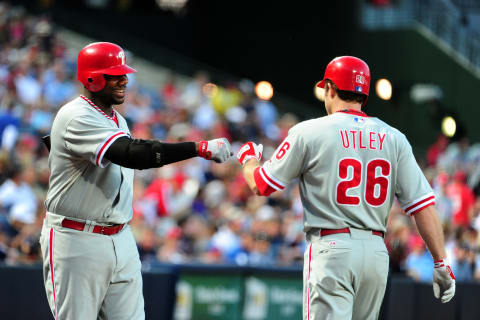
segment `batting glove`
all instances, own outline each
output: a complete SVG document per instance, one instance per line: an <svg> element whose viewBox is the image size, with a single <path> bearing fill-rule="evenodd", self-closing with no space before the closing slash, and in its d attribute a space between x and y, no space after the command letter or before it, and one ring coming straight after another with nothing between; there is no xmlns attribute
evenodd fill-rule
<svg viewBox="0 0 480 320"><path fill-rule="evenodd" d="M199 141L199 148L198 155L208 160L213 160L218 163L222 163L228 160L233 154L231 146L229 142L226 138L219 138L214 140L204 141Z"/></svg>
<svg viewBox="0 0 480 320"><path fill-rule="evenodd" d="M448 302L452 299L455 294L455 277L450 267L445 260L439 260L434 262L433 285L433 290L435 298L440 299L442 303Z"/></svg>
<svg viewBox="0 0 480 320"><path fill-rule="evenodd" d="M247 142L240 148L237 154L237 158L239 162L242 166L250 159L254 158L260 161L262 155L263 149L263 145L261 144L258 145L253 142Z"/></svg>

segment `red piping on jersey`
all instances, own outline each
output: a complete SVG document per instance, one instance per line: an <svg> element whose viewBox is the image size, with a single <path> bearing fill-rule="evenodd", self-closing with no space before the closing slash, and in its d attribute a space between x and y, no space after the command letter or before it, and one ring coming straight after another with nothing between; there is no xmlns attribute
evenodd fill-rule
<svg viewBox="0 0 480 320"><path fill-rule="evenodd" d="M119 124L118 119L116 113L116 112L113 108L113 116L110 116L106 114L103 110L94 104L91 100L86 97L82 95L79 96L93 107L99 112L107 118L114 121L116 124L118 128L119 126Z"/></svg>
<svg viewBox="0 0 480 320"><path fill-rule="evenodd" d="M415 207L421 204L431 200L435 198L435 196L433 195L431 196L426 198L404 209L406 210L403 211L407 212L414 208Z"/></svg>
<svg viewBox="0 0 480 320"><path fill-rule="evenodd" d="M310 284L307 280L307 297L308 301L307 306L307 320L310 320L310 293L309 286L310 288ZM311 257L312 247L313 243L310 244L309 252L308 271L308 280L309 280L310 280L311 266Z"/></svg>
<svg viewBox="0 0 480 320"><path fill-rule="evenodd" d="M262 166L261 169L260 169L262 173L268 181L266 181L267 183L272 184L272 185L280 190L284 189L285 187L281 185L276 182L270 177L266 174L266 172Z"/></svg>
<svg viewBox="0 0 480 320"><path fill-rule="evenodd" d="M124 135L126 133L121 132L119 132L115 134L108 139L101 148L97 155L96 161L96 165L99 166L99 160L101 156L103 151L108 144L116 137L120 135Z"/></svg>
<svg viewBox="0 0 480 320"><path fill-rule="evenodd" d="M50 229L49 246L49 260L50 264L51 278L53 293L54 303L55 319L59 320L58 319L58 316L56 298L55 287L54 274L53 255L53 243L54 229L52 228Z"/></svg>
<svg viewBox="0 0 480 320"><path fill-rule="evenodd" d="M277 191L269 185L262 177L260 173L260 168L262 167L257 167L254 171L254 180L258 190L260 194L264 196L268 196L274 192Z"/></svg>
<svg viewBox="0 0 480 320"><path fill-rule="evenodd" d="M349 114L365 117L370 117L367 114L362 111L360 111L352 109L344 109L337 111L337 112Z"/></svg>
<svg viewBox="0 0 480 320"><path fill-rule="evenodd" d="M410 216L412 216L424 209L428 207L429 206L433 205L436 203L433 201L421 207L410 213Z"/></svg>

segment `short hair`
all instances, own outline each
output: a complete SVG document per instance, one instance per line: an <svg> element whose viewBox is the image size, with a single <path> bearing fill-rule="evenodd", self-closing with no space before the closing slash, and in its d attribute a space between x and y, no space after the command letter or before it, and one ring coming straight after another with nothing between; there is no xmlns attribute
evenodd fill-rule
<svg viewBox="0 0 480 320"><path fill-rule="evenodd" d="M367 95L350 91L343 90L339 90L338 88L332 80L326 79L325 84L329 83L334 88L338 95L341 100L348 101L348 102L353 101L357 102L363 105L367 98ZM326 84L324 88L327 88Z"/></svg>

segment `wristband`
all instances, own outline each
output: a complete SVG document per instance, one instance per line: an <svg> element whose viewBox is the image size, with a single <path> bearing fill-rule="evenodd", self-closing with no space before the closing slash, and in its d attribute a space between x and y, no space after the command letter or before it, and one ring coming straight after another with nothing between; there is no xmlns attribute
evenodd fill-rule
<svg viewBox="0 0 480 320"><path fill-rule="evenodd" d="M199 144L198 156L199 156L208 160L210 160L212 156L212 155L211 151L208 151L208 141L200 141Z"/></svg>
<svg viewBox="0 0 480 320"><path fill-rule="evenodd" d="M444 259L440 259L442 260L438 260L434 261L434 268L438 268L446 266L445 265Z"/></svg>

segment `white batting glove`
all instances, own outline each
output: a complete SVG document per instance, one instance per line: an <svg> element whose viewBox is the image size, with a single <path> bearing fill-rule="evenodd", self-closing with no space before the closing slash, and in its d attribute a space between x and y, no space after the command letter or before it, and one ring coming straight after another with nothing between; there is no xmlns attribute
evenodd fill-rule
<svg viewBox="0 0 480 320"><path fill-rule="evenodd" d="M261 144L258 145L253 142L247 142L240 148L237 154L237 158L239 162L242 166L250 159L254 158L260 161L261 159L262 154L263 150L263 145Z"/></svg>
<svg viewBox="0 0 480 320"><path fill-rule="evenodd" d="M433 285L433 290L435 298L440 299L442 303L447 303L452 299L455 294L455 277L450 267L445 260L439 260L434 262Z"/></svg>
<svg viewBox="0 0 480 320"><path fill-rule="evenodd" d="M204 141L199 141L199 148L198 155L208 160L213 160L218 163L222 163L228 160L233 154L231 146L229 142L226 138L219 138L214 140Z"/></svg>

